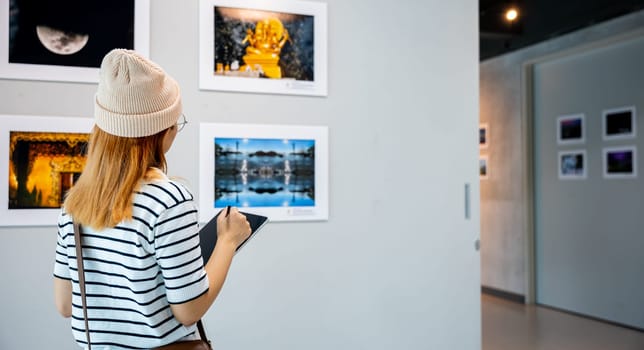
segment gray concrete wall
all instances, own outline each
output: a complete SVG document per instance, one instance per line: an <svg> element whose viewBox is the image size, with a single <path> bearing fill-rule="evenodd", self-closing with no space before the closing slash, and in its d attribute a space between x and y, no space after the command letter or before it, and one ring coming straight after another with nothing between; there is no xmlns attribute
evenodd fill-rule
<svg viewBox="0 0 644 350"><path fill-rule="evenodd" d="M523 182L528 176L525 156L528 152L524 135L528 126L525 121L524 109L529 101L524 100L526 85L523 74L524 65L572 50L640 30L644 27L644 12L638 12L557 38L511 53L481 62L480 67L480 121L490 126L490 139L488 149L479 153L489 155L489 178L481 182L481 279L484 286L522 295L529 294L530 285L529 281L530 257L527 249L530 229L529 204L530 194Z"/></svg>
<svg viewBox="0 0 644 350"><path fill-rule="evenodd" d="M627 106L635 107L635 126L642 125L644 119L639 111L644 110L644 34L632 39L535 64L533 77L534 87L534 146L536 299L538 303L644 329L644 255L641 251L644 247L644 217L644 185L638 153L644 146L644 139L639 132L634 137L615 140L603 140L602 122L604 110ZM604 178L603 153L604 148L635 146L635 178L611 179ZM572 144L558 144L556 134L557 116L584 113L583 142ZM586 177L582 179L559 179L559 152L581 150L585 152Z"/></svg>

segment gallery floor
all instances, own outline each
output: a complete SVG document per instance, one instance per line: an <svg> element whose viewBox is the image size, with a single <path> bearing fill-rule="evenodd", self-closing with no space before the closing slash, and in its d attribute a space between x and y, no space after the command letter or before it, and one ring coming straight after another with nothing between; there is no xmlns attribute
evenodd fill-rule
<svg viewBox="0 0 644 350"><path fill-rule="evenodd" d="M483 350L622 350L644 350L644 332L616 326L606 323L597 321L542 307L532 305L528 306L484 294L482 294L482 324Z"/></svg>

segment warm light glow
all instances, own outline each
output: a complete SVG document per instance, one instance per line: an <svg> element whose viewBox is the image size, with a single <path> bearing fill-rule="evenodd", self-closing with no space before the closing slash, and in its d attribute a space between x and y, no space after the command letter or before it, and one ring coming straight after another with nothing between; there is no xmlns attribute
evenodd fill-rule
<svg viewBox="0 0 644 350"><path fill-rule="evenodd" d="M12 132L10 134L9 195L10 208L59 208L66 192L73 185L74 177L82 172L86 159L81 150L82 143L87 143L89 134L46 132ZM28 148L28 152L15 152L17 147ZM17 155L20 159L14 159Z"/></svg>
<svg viewBox="0 0 644 350"><path fill-rule="evenodd" d="M515 9L513 8L506 11L505 18L509 21L511 22L516 20L518 17L518 11Z"/></svg>

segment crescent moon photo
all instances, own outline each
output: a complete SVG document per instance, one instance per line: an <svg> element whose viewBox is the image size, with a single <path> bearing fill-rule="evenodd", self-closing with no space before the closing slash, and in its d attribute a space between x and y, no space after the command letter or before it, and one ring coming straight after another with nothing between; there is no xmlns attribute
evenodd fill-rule
<svg viewBox="0 0 644 350"><path fill-rule="evenodd" d="M50 51L56 54L63 55L69 55L74 54L81 50L85 46L89 39L89 35L71 32L69 32L46 26L37 26L36 30L38 38L42 45Z"/></svg>

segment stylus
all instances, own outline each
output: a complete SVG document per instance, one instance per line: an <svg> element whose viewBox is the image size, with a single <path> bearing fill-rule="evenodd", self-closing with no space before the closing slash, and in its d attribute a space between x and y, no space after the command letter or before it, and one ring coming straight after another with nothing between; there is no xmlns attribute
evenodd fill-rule
<svg viewBox="0 0 644 350"><path fill-rule="evenodd" d="M227 206L225 216L226 218L229 214L230 210L230 206Z"/></svg>

